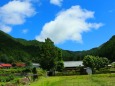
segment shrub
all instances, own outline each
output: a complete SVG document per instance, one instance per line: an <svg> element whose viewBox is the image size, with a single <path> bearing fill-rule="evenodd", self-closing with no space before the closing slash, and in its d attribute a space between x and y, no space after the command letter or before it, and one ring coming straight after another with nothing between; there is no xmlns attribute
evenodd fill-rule
<svg viewBox="0 0 115 86"><path fill-rule="evenodd" d="M110 70L107 68L103 68L99 69L98 73L102 74L105 73L110 73Z"/></svg>

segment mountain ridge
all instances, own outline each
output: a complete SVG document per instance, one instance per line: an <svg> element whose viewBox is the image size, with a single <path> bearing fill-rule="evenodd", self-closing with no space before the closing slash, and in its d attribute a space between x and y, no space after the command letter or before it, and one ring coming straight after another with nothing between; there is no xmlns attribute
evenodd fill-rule
<svg viewBox="0 0 115 86"><path fill-rule="evenodd" d="M18 60L25 61L25 59L28 59L33 61L34 62L39 62L40 56L40 50L43 43L44 42L40 42L36 40L27 40L19 38L14 38L11 36L7 34L2 31L0 31L0 59L1 57L1 56L6 55L6 56L11 58L15 60ZM113 61L115 61L115 45L114 47L115 43L115 35L114 35L109 39L111 40L109 40L98 47L90 49L90 50L81 51L77 51L63 50L62 48L62 55L64 60L67 61L77 60L81 60L83 59L85 55L93 55L97 56L106 57L110 60Z"/></svg>

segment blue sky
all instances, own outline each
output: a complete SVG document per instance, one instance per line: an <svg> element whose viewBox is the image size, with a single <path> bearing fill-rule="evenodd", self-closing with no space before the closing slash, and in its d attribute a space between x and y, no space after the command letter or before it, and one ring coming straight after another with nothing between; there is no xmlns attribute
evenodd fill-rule
<svg viewBox="0 0 115 86"><path fill-rule="evenodd" d="M68 50L76 51L81 50L87 50L96 47L100 46L103 43L107 41L114 35L115 35L115 0L1 0L0 3L0 30L1 30L7 33L16 38L21 38L29 40L33 40L35 39L39 41L44 41L44 39L48 37L52 40L54 41L55 45L63 49Z"/></svg>

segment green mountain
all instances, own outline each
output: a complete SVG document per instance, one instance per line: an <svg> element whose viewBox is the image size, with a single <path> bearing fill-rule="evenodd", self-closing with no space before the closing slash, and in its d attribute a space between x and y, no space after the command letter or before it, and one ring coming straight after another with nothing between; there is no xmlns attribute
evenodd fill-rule
<svg viewBox="0 0 115 86"><path fill-rule="evenodd" d="M42 47L41 47L43 43L44 42L40 42L35 40L31 40L27 41L28 40L14 38L7 34L1 31L0 32L0 62L5 62L20 61L24 61L22 62L29 60L33 61L34 62L39 62L40 56L40 51ZM106 57L110 60L113 61L115 61L115 34L110 40L100 46L96 48L91 49L86 51L73 51L75 52L67 50L62 50L62 53L63 59L67 61L67 60L71 61L72 60L82 60L85 55L93 55L97 56Z"/></svg>
<svg viewBox="0 0 115 86"><path fill-rule="evenodd" d="M74 52L70 51L63 51L64 55L63 53L63 57L67 57L63 59L65 60L69 60L67 61L72 60L81 60L85 57L83 56L90 55L98 56L102 57L106 57L111 61L115 61L115 35L111 37L110 40L105 43L104 43L100 46L95 48L89 49L91 50L82 51L78 51Z"/></svg>
<svg viewBox="0 0 115 86"><path fill-rule="evenodd" d="M115 61L115 35L113 36L112 37L109 41L108 41L99 47L99 56L104 56L111 60L111 61Z"/></svg>
<svg viewBox="0 0 115 86"><path fill-rule="evenodd" d="M28 41L23 39L18 39L14 38L7 34L1 31L0 32L0 60L3 61L5 60L7 63L7 59L8 61L10 57L11 60L18 61L26 61L28 59L33 61L37 61L39 57L40 53L39 53L41 45L42 45L42 42L39 42L35 40Z"/></svg>

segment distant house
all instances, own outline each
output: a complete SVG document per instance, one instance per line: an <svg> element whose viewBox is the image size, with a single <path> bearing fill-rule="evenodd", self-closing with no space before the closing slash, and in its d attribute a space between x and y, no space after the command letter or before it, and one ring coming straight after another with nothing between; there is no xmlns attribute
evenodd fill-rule
<svg viewBox="0 0 115 86"><path fill-rule="evenodd" d="M83 67L84 65L83 66L83 61L64 61L64 66L65 70L76 70L78 66L79 67Z"/></svg>
<svg viewBox="0 0 115 86"><path fill-rule="evenodd" d="M0 66L0 68L11 68L13 66L11 64L1 63Z"/></svg>
<svg viewBox="0 0 115 86"><path fill-rule="evenodd" d="M32 63L32 67L34 67L39 68L40 66L40 64L38 63Z"/></svg>
<svg viewBox="0 0 115 86"><path fill-rule="evenodd" d="M25 67L26 65L26 64L22 62L19 62L15 63L15 66L18 67Z"/></svg>

